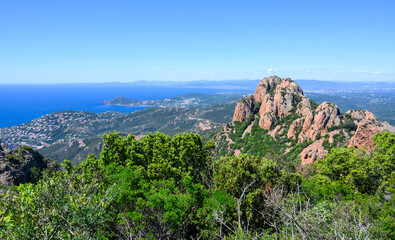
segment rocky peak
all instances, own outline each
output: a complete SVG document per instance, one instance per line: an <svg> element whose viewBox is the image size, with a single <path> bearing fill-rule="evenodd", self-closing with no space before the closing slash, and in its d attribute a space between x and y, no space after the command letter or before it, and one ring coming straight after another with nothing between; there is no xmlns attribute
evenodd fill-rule
<svg viewBox="0 0 395 240"><path fill-rule="evenodd" d="M280 83L283 80L277 76L270 76L272 77L268 77L261 80L256 89L254 95L254 99L257 101L262 101L264 96L270 92L272 89L272 91L274 90L276 85Z"/></svg>
<svg viewBox="0 0 395 240"><path fill-rule="evenodd" d="M365 149L369 150L369 151L374 149L375 145L373 138L373 136L379 132L381 132L380 131L379 127L370 120L363 120L359 122L357 129L354 135L350 140L348 147L364 148Z"/></svg>
<svg viewBox="0 0 395 240"><path fill-rule="evenodd" d="M305 145L299 155L302 157L302 164L311 163L320 158L324 157L331 147L352 146L359 148L372 149L374 146L373 136L377 133L387 131L395 133L395 128L387 123L378 121L374 114L368 111L360 110L350 110L342 115L337 105L328 102L324 102L318 105L306 97L299 85L289 78L281 78L277 76L271 76L261 80L256 89L253 95L244 98L237 104L234 115L233 121L245 122L249 119L259 119L258 126L263 129L276 141L283 139L281 142L286 142L287 149L286 152L290 152L293 148L300 144ZM252 130L243 129L244 133ZM247 126L252 128L252 123ZM247 134L242 134L243 139ZM250 114L254 117L249 118Z"/></svg>
<svg viewBox="0 0 395 240"><path fill-rule="evenodd" d="M294 112L302 113L311 109L309 101L303 94L303 92L299 85L289 78L282 79L277 76L271 76L261 80L256 89L253 96L246 97L237 105L233 120L234 121L240 121L247 118L249 115L254 113L253 109L259 109L260 120L259 124L261 128L269 130L274 123Z"/></svg>
<svg viewBox="0 0 395 240"><path fill-rule="evenodd" d="M259 113L261 117L260 123L260 127L269 130L274 123L283 118L289 115L294 111L296 111L296 107L302 99L303 95L303 92L299 86L289 78L282 79L274 86L268 92L266 88L266 93L263 98Z"/></svg>

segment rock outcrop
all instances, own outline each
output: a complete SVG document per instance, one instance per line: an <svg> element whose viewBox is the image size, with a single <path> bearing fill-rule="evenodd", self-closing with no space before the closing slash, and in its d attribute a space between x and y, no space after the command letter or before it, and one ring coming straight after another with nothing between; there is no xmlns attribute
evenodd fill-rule
<svg viewBox="0 0 395 240"><path fill-rule="evenodd" d="M359 120L376 120L377 122L377 119L375 115L369 111L361 110L349 110L345 113L350 116L350 118L356 119Z"/></svg>
<svg viewBox="0 0 395 240"><path fill-rule="evenodd" d="M278 121L294 113L303 114L311 111L310 100L303 95L303 92L299 85L289 78L282 79L276 76L272 76L261 80L256 89L253 96L248 96L240 101L236 108L233 121L240 121L247 118L249 115L254 113L253 109L259 108L259 113L260 119L259 126L264 129L268 130Z"/></svg>
<svg viewBox="0 0 395 240"><path fill-rule="evenodd" d="M349 147L364 148L368 150L373 150L375 144L373 140L373 136L378 133L380 132L380 128L371 121L367 120L363 120L359 122L357 129L354 136L351 139L348 145Z"/></svg>
<svg viewBox="0 0 395 240"><path fill-rule="evenodd" d="M287 135L288 138L296 139L296 136L298 129L302 128L304 122L303 120L305 119L300 118L298 119L297 119L293 122L292 123L289 128Z"/></svg>
<svg viewBox="0 0 395 240"><path fill-rule="evenodd" d="M11 152L11 151L7 145L1 142L0 143L0 157L3 157Z"/></svg>
<svg viewBox="0 0 395 240"><path fill-rule="evenodd" d="M303 149L301 153L298 155L300 155L302 160L301 164L303 165L306 164L310 164L321 158L325 157L328 152L328 151L323 148L323 139L321 139L316 141L307 147Z"/></svg>
<svg viewBox="0 0 395 240"><path fill-rule="evenodd" d="M255 104L254 98L251 94L251 96L248 96L240 100L238 104L236 106L233 118L233 121L237 121L241 122L246 121L249 115L253 113L254 106Z"/></svg>
<svg viewBox="0 0 395 240"><path fill-rule="evenodd" d="M45 159L41 154L31 148L27 146L21 146L15 149L9 149L7 145L3 143L0 143L0 184L11 186L30 182L34 182L37 180L34 175L34 171L39 171L45 169L49 167L56 168L55 163L49 159Z"/></svg>
<svg viewBox="0 0 395 240"><path fill-rule="evenodd" d="M322 136L326 134L328 128L340 125L342 117L339 108L335 104L331 104L327 102L324 102L318 106L315 112L310 111L307 115L304 122L301 134L299 136L299 142L303 142L305 140L316 140L318 136Z"/></svg>
<svg viewBox="0 0 395 240"><path fill-rule="evenodd" d="M375 146L374 139L373 140L374 135L380 132L384 132L389 131L387 132L395 133L395 127L391 126L386 122L382 122L378 121L374 114L370 113L371 112L366 111L366 113L361 113L364 115L356 115L359 116L365 116L365 118L360 118L357 128L354 135L350 140L348 147L352 147L361 148L365 149L369 151L373 150ZM359 113L362 110L358 110Z"/></svg>
<svg viewBox="0 0 395 240"><path fill-rule="evenodd" d="M260 116L260 120L259 124L261 128L268 130L279 120L287 116L296 111L297 104L299 103L303 93L302 89L294 82L290 78L285 79L281 79L275 76L270 78L266 78L261 81L254 94L259 98L255 101L262 101L259 111ZM268 87L265 89L264 87Z"/></svg>
<svg viewBox="0 0 395 240"><path fill-rule="evenodd" d="M288 152L297 145L302 144L304 147L299 154L302 160L302 164L312 163L318 159L325 157L330 147L353 146L358 148L373 149L374 145L373 137L376 133L387 131L395 133L395 128L387 123L378 121L374 114L368 111L360 110L350 110L342 115L337 105L328 102L324 102L318 105L306 97L298 84L289 78L282 78L275 76L271 76L260 81L253 95L243 98L236 107L233 119L235 121L243 122L249 119L253 119L259 118L259 127L265 130L275 140L288 138L280 142L286 142ZM249 124L249 131L250 133L252 124ZM244 139L245 134L241 135Z"/></svg>

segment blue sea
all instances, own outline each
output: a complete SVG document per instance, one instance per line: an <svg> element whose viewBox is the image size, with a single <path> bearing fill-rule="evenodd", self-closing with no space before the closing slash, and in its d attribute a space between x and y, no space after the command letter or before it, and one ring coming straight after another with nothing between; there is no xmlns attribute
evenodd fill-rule
<svg viewBox="0 0 395 240"><path fill-rule="evenodd" d="M102 102L116 97L122 95L128 98L139 100L160 99L173 97L188 93L199 93L214 94L221 91L217 89L195 88L184 88L153 86L135 86L131 84L109 83L104 84L64 84L42 85L0 85L0 128L5 127L19 125L53 112L68 110L90 111L96 113L111 111L116 111L128 113L143 109L143 107L106 106Z"/></svg>

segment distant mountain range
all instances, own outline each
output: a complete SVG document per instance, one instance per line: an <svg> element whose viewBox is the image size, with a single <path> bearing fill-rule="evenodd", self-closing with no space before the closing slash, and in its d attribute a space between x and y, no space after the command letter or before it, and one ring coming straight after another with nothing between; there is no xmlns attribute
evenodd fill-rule
<svg viewBox="0 0 395 240"><path fill-rule="evenodd" d="M203 88L223 90L249 91L254 89L261 80L262 79L236 79L234 80L222 80L218 81L208 80L184 81L148 81L144 80L124 83L119 82L101 83L95 83L96 85L121 86L160 86L176 88ZM316 91L320 90L325 91L337 91L364 90L369 89L384 90L395 89L395 80L391 82L358 81L345 81L341 80L333 81L326 81L310 79L296 79L295 81L305 91Z"/></svg>
<svg viewBox="0 0 395 240"><path fill-rule="evenodd" d="M121 84L129 84L139 86L148 86L146 85L159 86L175 87L184 88L200 88L223 89L248 90L254 90L257 85L260 81L260 79L249 80L247 79L240 79L236 80L232 80L212 81L208 80L190 81L184 81L180 82L176 81L139 81L128 83L118 83ZM344 81L340 80L336 81L327 81L308 79L298 79L294 81L305 91L316 91L320 90L325 91L339 91L343 90L345 91L356 90L377 89L384 90L395 89L395 81L391 82L357 81L352 82L350 81Z"/></svg>
<svg viewBox="0 0 395 240"><path fill-rule="evenodd" d="M395 82L352 82L338 81L334 82L330 81L306 80L295 80L301 88L305 91L323 91L327 92L340 91L350 91L355 90L353 91L370 90L395 90Z"/></svg>

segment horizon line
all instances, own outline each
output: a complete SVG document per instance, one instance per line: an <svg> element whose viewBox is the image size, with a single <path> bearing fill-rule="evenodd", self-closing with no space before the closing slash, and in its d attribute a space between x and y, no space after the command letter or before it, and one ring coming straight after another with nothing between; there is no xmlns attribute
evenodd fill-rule
<svg viewBox="0 0 395 240"><path fill-rule="evenodd" d="M127 81L123 82L119 81L97 82L64 82L48 83L43 82L27 83L0 83L0 85L63 85L86 84L130 84L142 82L153 83L181 83L204 82L214 82L237 81L256 81L264 79L262 78L258 78L256 79L233 79L211 80L206 79L192 80L186 80L182 81L170 80L147 80L141 79L143 80ZM357 81L347 80L329 80L309 79L291 79L297 81L317 81L321 82L342 83L395 83L395 79L391 81L392 80L386 81L378 81L370 80L366 81L362 80Z"/></svg>

